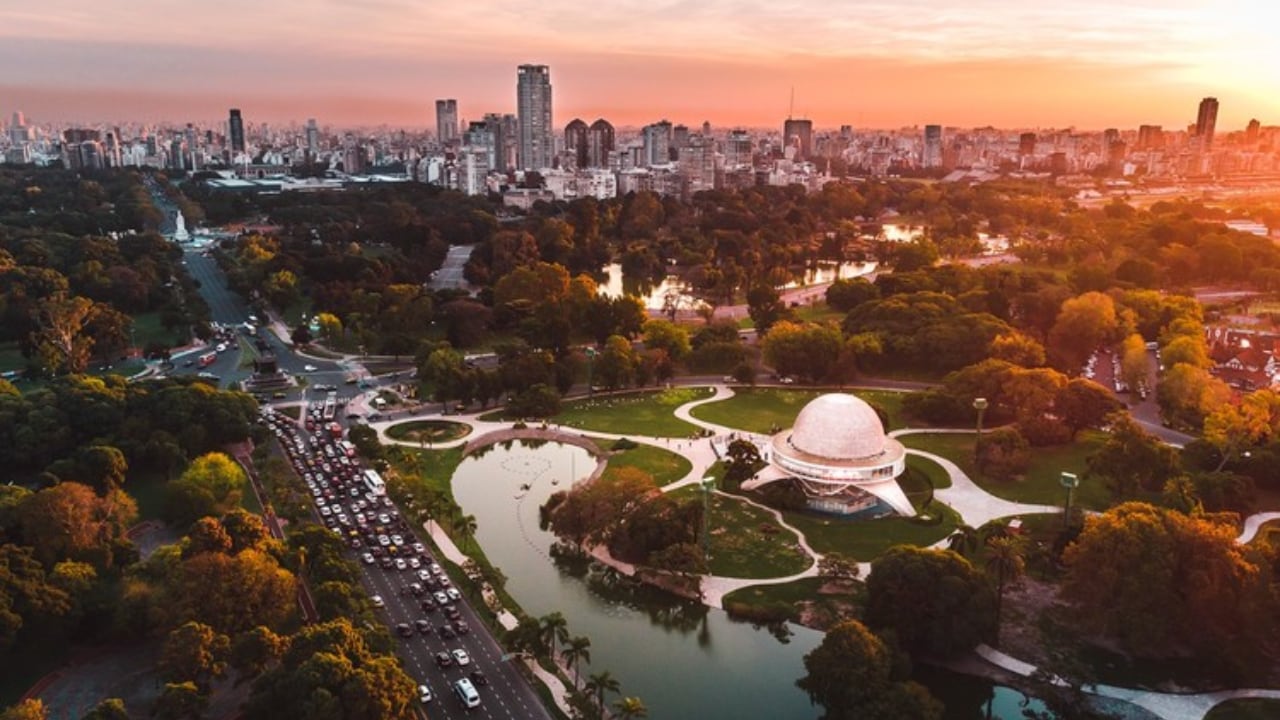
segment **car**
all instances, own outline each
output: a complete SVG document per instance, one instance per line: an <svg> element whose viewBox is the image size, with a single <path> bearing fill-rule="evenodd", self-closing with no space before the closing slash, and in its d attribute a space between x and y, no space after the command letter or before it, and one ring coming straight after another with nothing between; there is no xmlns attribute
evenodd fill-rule
<svg viewBox="0 0 1280 720"><path fill-rule="evenodd" d="M437 604L441 606L448 605L450 601L448 597L445 592L441 591L437 591L432 595Z"/></svg>
<svg viewBox="0 0 1280 720"><path fill-rule="evenodd" d="M421 596L425 591L423 587L420 583L413 583L408 586L409 591L415 596Z"/></svg>
<svg viewBox="0 0 1280 720"><path fill-rule="evenodd" d="M304 372L314 372L318 370L318 368L311 364L305 364L304 367Z"/></svg>
<svg viewBox="0 0 1280 720"><path fill-rule="evenodd" d="M459 635L464 635L469 634L470 630L469 624L461 619L453 623L454 629Z"/></svg>
<svg viewBox="0 0 1280 720"><path fill-rule="evenodd" d="M488 685L488 681L487 677L482 670L477 669L469 672L469 677L474 685L484 686Z"/></svg>
<svg viewBox="0 0 1280 720"><path fill-rule="evenodd" d="M418 685L418 694L420 702L424 704L429 703L433 700L433 695L431 690L428 685Z"/></svg>
<svg viewBox="0 0 1280 720"><path fill-rule="evenodd" d="M453 660L450 654L445 651L440 651L434 656L434 660L438 667L443 668L449 667L453 664Z"/></svg>
<svg viewBox="0 0 1280 720"><path fill-rule="evenodd" d="M403 571L407 569L407 565L406 561L402 558L395 558L394 565L396 570Z"/></svg>
<svg viewBox="0 0 1280 720"><path fill-rule="evenodd" d="M380 566L385 570L390 570L394 568L394 560L390 557L383 557L380 562Z"/></svg>
<svg viewBox="0 0 1280 720"><path fill-rule="evenodd" d="M423 597L420 603L420 606L423 610L428 612L436 610L436 604L434 600L430 597Z"/></svg>
<svg viewBox="0 0 1280 720"><path fill-rule="evenodd" d="M446 623L438 628L437 632L440 638L444 640L454 639L456 635L455 631Z"/></svg>
<svg viewBox="0 0 1280 720"><path fill-rule="evenodd" d="M410 558L408 562L410 567L414 569L417 569L421 567L421 562L419 558L415 556Z"/></svg>
<svg viewBox="0 0 1280 720"><path fill-rule="evenodd" d="M449 587L444 591L449 599L455 602L461 601L461 594L457 589L453 587Z"/></svg>
<svg viewBox="0 0 1280 720"><path fill-rule="evenodd" d="M404 541L402 536L398 534L394 534L391 536L391 540L394 545L398 547L403 545Z"/></svg>
<svg viewBox="0 0 1280 720"><path fill-rule="evenodd" d="M794 378L787 376L783 376L785 377L781 377L779 381L783 384L787 385L794 384Z"/></svg>
<svg viewBox="0 0 1280 720"><path fill-rule="evenodd" d="M272 394L272 399L282 399L287 398L287 393L281 391L277 391Z"/></svg>
<svg viewBox="0 0 1280 720"><path fill-rule="evenodd" d="M366 552L362 555L362 559L365 564L370 565L374 564L376 561L374 557L371 553Z"/></svg>
<svg viewBox="0 0 1280 720"><path fill-rule="evenodd" d="M375 608L385 608L385 603L383 599L380 595L373 595L371 598L371 602Z"/></svg>
<svg viewBox="0 0 1280 720"><path fill-rule="evenodd" d="M456 606L451 604L443 606L443 613L451 620L456 621L460 619L460 613Z"/></svg>
<svg viewBox="0 0 1280 720"><path fill-rule="evenodd" d="M217 353L221 353L227 350L227 343L220 343L216 346L215 350Z"/></svg>
<svg viewBox="0 0 1280 720"><path fill-rule="evenodd" d="M380 513L377 517L379 523L383 525L389 525L391 521L390 516L386 513Z"/></svg>
<svg viewBox="0 0 1280 720"><path fill-rule="evenodd" d="M403 637L411 637L414 632L412 627L407 623L400 623L396 626L396 630L399 635Z"/></svg>
<svg viewBox="0 0 1280 720"><path fill-rule="evenodd" d="M479 694L470 680L466 678L454 682L453 687L455 693L462 703L469 709L475 708L480 706L481 702Z"/></svg>
<svg viewBox="0 0 1280 720"><path fill-rule="evenodd" d="M433 563L428 567L432 573L438 577L444 574L443 568L437 563Z"/></svg>
<svg viewBox="0 0 1280 720"><path fill-rule="evenodd" d="M384 534L380 534L377 539L380 546L385 547L390 546L391 542L390 538Z"/></svg>
<svg viewBox="0 0 1280 720"><path fill-rule="evenodd" d="M188 360L183 363L183 367L190 367L194 366L195 362L194 360Z"/></svg>
<svg viewBox="0 0 1280 720"><path fill-rule="evenodd" d="M415 542L412 546L413 551L420 555L426 555L426 549L424 545L420 542Z"/></svg>
<svg viewBox="0 0 1280 720"><path fill-rule="evenodd" d="M421 634L428 634L432 628L431 624L426 618L420 618L414 621L414 624L417 630Z"/></svg>

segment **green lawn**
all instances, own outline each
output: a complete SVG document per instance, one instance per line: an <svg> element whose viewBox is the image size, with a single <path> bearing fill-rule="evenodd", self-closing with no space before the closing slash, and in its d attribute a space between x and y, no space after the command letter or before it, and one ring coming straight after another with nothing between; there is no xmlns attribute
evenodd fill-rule
<svg viewBox="0 0 1280 720"><path fill-rule="evenodd" d="M949 474L935 461L916 455L907 455L906 460L907 467L916 471L928 478L934 489L944 489L951 487L951 480Z"/></svg>
<svg viewBox="0 0 1280 720"><path fill-rule="evenodd" d="M959 517L950 508L935 502L929 512L941 515L941 522L932 523L916 519L893 517L870 520L841 518L813 513L785 512L786 521L802 531L813 549L820 553L836 552L860 561L872 561L891 547L902 544L920 546L929 546L949 536L959 524Z"/></svg>
<svg viewBox="0 0 1280 720"><path fill-rule="evenodd" d="M820 301L810 305L805 305L793 309L797 318L803 321L818 323L830 321L838 323L842 322L846 314L827 305L825 301Z"/></svg>
<svg viewBox="0 0 1280 720"><path fill-rule="evenodd" d="M183 343L186 339L180 330L176 331L166 330L161 323L161 314L157 311L133 315L133 339L137 347L144 348L151 342L161 343L169 348Z"/></svg>
<svg viewBox="0 0 1280 720"><path fill-rule="evenodd" d="M462 438L471 433L471 427L465 424L447 421L429 420L421 420L395 424L387 428L386 432L389 437L398 440L405 440L422 443L444 442Z"/></svg>
<svg viewBox="0 0 1280 720"><path fill-rule="evenodd" d="M763 578L781 577L801 572L809 566L809 558L800 547L794 533L778 525L772 514L739 499L715 494L711 499L710 518L711 523L710 566L712 574L732 577ZM671 494L679 499L702 498L702 491L695 487L685 487Z"/></svg>
<svg viewBox="0 0 1280 720"><path fill-rule="evenodd" d="M17 370L23 370L27 367L28 359L23 356L16 341L0 343L0 372L5 372Z"/></svg>
<svg viewBox="0 0 1280 720"><path fill-rule="evenodd" d="M767 433L776 428L787 428L792 426L798 413L807 403L820 395L838 391L830 389L735 388L735 396L726 400L699 406L692 410L692 415L701 420L757 433ZM902 393L872 390L852 390L853 394L885 410L889 418L888 431L902 426Z"/></svg>
<svg viewBox="0 0 1280 720"><path fill-rule="evenodd" d="M1075 493L1074 501L1078 506L1101 511L1114 503L1111 493L1101 480L1084 480L1088 456L1096 452L1105 440L1105 434L1095 431L1085 431L1080 434L1075 442L1066 445L1036 448L1032 449L1030 466L1024 478L1016 481L1000 481L989 479L977 472L973 459L975 437L971 434L915 434L899 438L908 447L922 450L942 456L954 462L981 487L994 495L1010 501L1056 505L1061 504L1065 498L1059 479L1062 472L1074 472L1083 480Z"/></svg>
<svg viewBox="0 0 1280 720"><path fill-rule="evenodd" d="M610 456L604 475L604 479L609 479L611 474L622 468L629 467L636 468L652 476L660 487L684 478L693 468L691 462L681 455L652 446L641 444L635 448L618 452ZM603 442L602 447L608 446Z"/></svg>
<svg viewBox="0 0 1280 720"><path fill-rule="evenodd" d="M865 598L865 586L860 582L843 583L836 585L822 577L809 577L782 584L748 586L729 593L723 599L724 608L733 616L764 620L773 619L799 621L802 607L806 607L813 620L822 627L849 617L860 617Z"/></svg>
<svg viewBox="0 0 1280 720"><path fill-rule="evenodd" d="M566 403L561 412L551 420L555 423L584 430L629 435L683 438L691 437L698 432L699 428L674 417L674 410L685 403L710 396L713 391L708 388L681 388L606 396Z"/></svg>
<svg viewBox="0 0 1280 720"><path fill-rule="evenodd" d="M463 458L462 447L436 451L415 449L403 446L388 448L387 458L402 477L408 478L410 488L416 494L428 490L434 491L452 500L451 480L454 472Z"/></svg>
<svg viewBox="0 0 1280 720"><path fill-rule="evenodd" d="M1280 700L1266 699L1241 699L1227 701L1216 706L1205 716L1205 720L1273 720L1280 717Z"/></svg>

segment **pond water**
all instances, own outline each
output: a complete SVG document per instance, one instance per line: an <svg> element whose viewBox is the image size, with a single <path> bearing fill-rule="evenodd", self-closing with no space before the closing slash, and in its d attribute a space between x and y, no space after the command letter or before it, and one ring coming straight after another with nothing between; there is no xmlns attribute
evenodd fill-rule
<svg viewBox="0 0 1280 720"><path fill-rule="evenodd" d="M809 720L820 714L793 682L803 674L803 656L819 644L822 634L796 625L770 630L730 620L724 612L687 602L586 563L562 562L552 557L555 536L539 528L539 508L552 493L590 475L596 463L585 449L559 443L514 441L494 446L461 462L452 479L453 493L462 510L477 517L476 537L492 563L508 577L507 591L535 618L558 610L567 618L570 634L590 637L592 663L582 668L582 675L608 669L620 682L624 694L641 696L653 718L758 718ZM955 720L984 717L991 685L980 680L948 673L926 676L930 688L954 706ZM1014 691L997 694L992 719L1014 720L1022 717Z"/></svg>
<svg viewBox="0 0 1280 720"><path fill-rule="evenodd" d="M629 295L639 298L647 309L662 309L667 306L668 297L675 299L680 309L695 308L702 302L692 294L684 282L676 275L669 275L656 284L625 277L620 264L614 263L605 266L606 280L599 285L599 292L609 297ZM786 283L779 289L793 289L830 283L838 279L848 279L868 275L876 270L877 262L825 262L806 270L803 278Z"/></svg>

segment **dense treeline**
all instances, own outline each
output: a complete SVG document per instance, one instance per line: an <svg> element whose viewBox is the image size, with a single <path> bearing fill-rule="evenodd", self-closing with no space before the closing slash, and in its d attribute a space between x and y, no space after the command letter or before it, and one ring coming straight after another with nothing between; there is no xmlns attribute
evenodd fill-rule
<svg viewBox="0 0 1280 720"><path fill-rule="evenodd" d="M180 268L181 250L155 233L162 219L137 171L114 171L85 176L54 168L0 167L0 342L16 342L29 363L29 374L83 371L94 356L106 365L129 345L134 315L156 311L161 325L175 337L183 337L190 327L204 327L209 313L192 282ZM149 354L162 352L163 347L147 348Z"/></svg>

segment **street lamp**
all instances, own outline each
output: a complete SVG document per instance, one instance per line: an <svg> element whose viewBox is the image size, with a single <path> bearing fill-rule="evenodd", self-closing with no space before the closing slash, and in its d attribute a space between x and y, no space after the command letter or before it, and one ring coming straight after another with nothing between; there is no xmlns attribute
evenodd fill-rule
<svg viewBox="0 0 1280 720"><path fill-rule="evenodd" d="M588 389L588 393L589 397L593 395L593 361L596 355L596 351L594 347L587 347L585 350L585 354L587 359L588 371L587 377Z"/></svg>
<svg viewBox="0 0 1280 720"><path fill-rule="evenodd" d="M984 413L988 406L988 400L982 396L974 399L973 404L972 404L977 413L976 429L979 440L982 433Z"/></svg>
<svg viewBox="0 0 1280 720"><path fill-rule="evenodd" d="M1064 508L1064 527L1069 526L1072 500L1074 490L1079 486L1079 479L1076 474L1068 472L1062 472L1060 476L1060 483L1066 492L1066 496Z"/></svg>
<svg viewBox="0 0 1280 720"><path fill-rule="evenodd" d="M713 477L706 477L699 483L703 494L704 511L703 524L703 535L702 539L704 560L708 565L709 570L709 552L710 532L711 528L710 521L710 500L712 493L716 490L717 480Z"/></svg>

